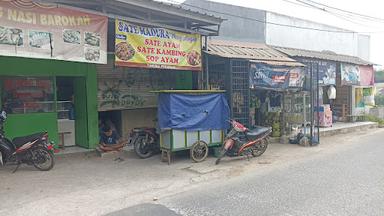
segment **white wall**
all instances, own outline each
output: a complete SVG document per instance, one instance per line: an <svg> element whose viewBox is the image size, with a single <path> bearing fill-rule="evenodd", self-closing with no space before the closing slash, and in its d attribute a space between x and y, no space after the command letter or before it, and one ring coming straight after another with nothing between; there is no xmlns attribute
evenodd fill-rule
<svg viewBox="0 0 384 216"><path fill-rule="evenodd" d="M266 39L267 44L270 45L318 51L327 50L346 55L357 56L364 59L369 60L370 40L369 36L359 34L351 32L346 33L334 32L328 32L331 31L349 31L347 30L338 28L296 18L269 12L267 12ZM321 31L279 26L268 23L277 23L317 29L327 30L329 31Z"/></svg>
<svg viewBox="0 0 384 216"><path fill-rule="evenodd" d="M370 57L370 44L371 46L370 36L368 35L363 35L359 34L358 37L358 56L363 59L368 61L371 60Z"/></svg>
<svg viewBox="0 0 384 216"><path fill-rule="evenodd" d="M262 10L255 9L236 6L232 5L209 1L203 0L185 0L183 7L188 8L194 11L199 11L203 13L207 13L223 18L225 21L221 24L219 36L212 37L215 39L224 40L240 41L244 42L265 43L265 26L264 22L266 17L266 11ZM233 14L241 17L230 16L226 14ZM254 20L260 20L260 22L252 21ZM194 7L188 6L193 5Z"/></svg>

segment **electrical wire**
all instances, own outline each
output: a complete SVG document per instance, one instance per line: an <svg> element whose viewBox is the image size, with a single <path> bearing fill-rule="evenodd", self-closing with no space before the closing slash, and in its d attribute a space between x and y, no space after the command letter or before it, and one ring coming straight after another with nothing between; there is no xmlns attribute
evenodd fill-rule
<svg viewBox="0 0 384 216"><path fill-rule="evenodd" d="M264 21L266 20L261 20L253 18L236 15L224 12L217 11L209 9L204 8L197 6L185 3L181 3L184 5L189 7L198 9L218 14L234 17L248 20L255 21L261 23L274 25L286 27L290 27L294 28L312 30L329 32L342 33L358 33L353 31L337 30L326 30L317 28L305 27L279 23ZM174 3L179 4L179 2L172 0L166 0L166 1Z"/></svg>
<svg viewBox="0 0 384 216"><path fill-rule="evenodd" d="M310 2L314 4L315 4L328 8L332 9L346 13L356 16L364 18L370 20L375 20L379 22L384 22L384 19L382 18L375 17L367 15L354 12L338 8L328 5L311 0L306 0L304 1Z"/></svg>
<svg viewBox="0 0 384 216"><path fill-rule="evenodd" d="M302 6L304 6L310 8L319 10L329 14L338 18L349 22L355 24L366 27L373 28L378 27L376 26L368 25L366 22L366 20L356 20L355 17L354 17L349 14L337 12L334 12L324 8L320 7L316 5L313 5L302 0L296 0L296 2L299 2L303 4ZM282 0L292 3L294 3L287 0Z"/></svg>
<svg viewBox="0 0 384 216"><path fill-rule="evenodd" d="M349 30L328 30L317 28L299 26L286 24L279 23L266 21L253 18L247 17L242 16L224 12L217 11L197 6L185 3L181 4L189 7L213 13L229 16L244 19L253 21L265 24L275 25L277 26L294 28L299 29L313 30L316 31L326 32L341 33L354 34L363 33L361 34L380 33L384 33L384 31L372 32L360 32ZM164 0L171 3L169 4L179 4L181 3L174 0Z"/></svg>

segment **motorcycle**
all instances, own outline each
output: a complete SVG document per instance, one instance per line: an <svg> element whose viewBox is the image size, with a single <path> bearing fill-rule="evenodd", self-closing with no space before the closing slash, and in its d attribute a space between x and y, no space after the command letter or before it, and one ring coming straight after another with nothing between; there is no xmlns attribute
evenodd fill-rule
<svg viewBox="0 0 384 216"><path fill-rule="evenodd" d="M257 127L251 131L246 127L240 123L234 120L230 120L232 127L231 131L226 135L225 139L224 144L215 163L217 165L224 156L234 157L246 155L249 160L249 155L256 157L260 156L266 151L268 144L268 137L272 132L272 127Z"/></svg>
<svg viewBox="0 0 384 216"><path fill-rule="evenodd" d="M1 111L0 116L0 165L4 165L10 163L16 163L17 166L12 173L16 172L20 165L23 163L30 165L32 165L36 168L41 171L47 171L53 168L54 164L53 150L53 146L48 140L48 132L41 132L33 134L26 136L14 138L12 141L5 137L4 128L3 126L6 120L7 116L6 111Z"/></svg>
<svg viewBox="0 0 384 216"><path fill-rule="evenodd" d="M141 158L143 159L148 158L154 155L155 154L160 152L159 135L156 131L156 128L150 128L144 127L142 128L135 128L131 131L128 142L128 145L133 145L135 153Z"/></svg>

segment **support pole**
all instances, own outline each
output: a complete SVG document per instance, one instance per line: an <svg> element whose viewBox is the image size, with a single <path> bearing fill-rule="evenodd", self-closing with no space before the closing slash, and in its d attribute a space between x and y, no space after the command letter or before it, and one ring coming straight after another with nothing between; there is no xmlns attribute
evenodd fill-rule
<svg viewBox="0 0 384 216"><path fill-rule="evenodd" d="M205 57L205 63L206 79L206 84L205 89L209 90L209 72L208 57L207 50L208 52L208 36L205 36L205 52L206 50Z"/></svg>
<svg viewBox="0 0 384 216"><path fill-rule="evenodd" d="M314 122L314 98L313 81L313 62L310 62L310 123L310 145L314 145L313 144L314 135L313 137Z"/></svg>
<svg viewBox="0 0 384 216"><path fill-rule="evenodd" d="M318 103L316 103L318 110L319 108L319 104L320 106L319 101L320 97L319 92L319 63L317 63L316 66L316 90L317 88L316 96L317 100L316 102ZM320 120L319 116L319 112L317 112L318 117L317 118L317 143L315 144L320 144L320 137L319 118Z"/></svg>
<svg viewBox="0 0 384 216"><path fill-rule="evenodd" d="M303 101L303 132L305 136L307 135L306 124L307 126L306 121L307 123L306 114L307 114L306 111L306 94L307 93L303 92L303 99L302 97Z"/></svg>

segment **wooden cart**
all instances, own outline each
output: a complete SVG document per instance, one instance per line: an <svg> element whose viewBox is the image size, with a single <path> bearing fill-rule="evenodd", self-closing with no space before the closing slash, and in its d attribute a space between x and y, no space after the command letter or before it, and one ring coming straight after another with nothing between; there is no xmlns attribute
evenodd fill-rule
<svg viewBox="0 0 384 216"><path fill-rule="evenodd" d="M204 130L194 130L175 128L161 128L160 137L160 147L162 154L162 160L167 161L170 165L172 153L175 152L189 150L191 159L195 162L199 162L203 161L207 157L210 147L220 147L223 143L225 135L226 130L225 128L217 129L213 129L209 128ZM189 90L185 91L181 90L166 90L164 91L157 91L157 93L164 94L185 94L192 95L197 97L206 94L220 94L221 97L225 91L217 91L195 90ZM228 112L224 112L223 115L227 115L221 119L229 119L229 107ZM211 115L221 115L216 113L215 114L211 114L207 111L206 118L210 118ZM159 102L159 108L160 110L163 103ZM226 100L224 106L228 106ZM177 115L181 113L177 113Z"/></svg>

